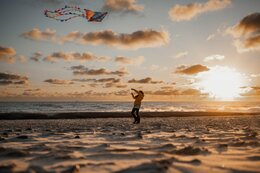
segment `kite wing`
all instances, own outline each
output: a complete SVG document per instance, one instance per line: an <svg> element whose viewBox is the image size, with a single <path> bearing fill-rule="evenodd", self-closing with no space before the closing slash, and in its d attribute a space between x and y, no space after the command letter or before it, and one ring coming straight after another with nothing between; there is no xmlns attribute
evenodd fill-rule
<svg viewBox="0 0 260 173"><path fill-rule="evenodd" d="M96 12L86 9L84 9L84 10L78 7L64 6L66 7L59 9L54 10L56 11L45 10L44 12L45 16L62 22L70 20L77 17L82 17L86 19L90 22L100 22L104 19L107 14L107 12Z"/></svg>
<svg viewBox="0 0 260 173"><path fill-rule="evenodd" d="M86 14L86 19L90 22L101 22L105 17L108 13L106 12L96 12L86 9L84 9Z"/></svg>

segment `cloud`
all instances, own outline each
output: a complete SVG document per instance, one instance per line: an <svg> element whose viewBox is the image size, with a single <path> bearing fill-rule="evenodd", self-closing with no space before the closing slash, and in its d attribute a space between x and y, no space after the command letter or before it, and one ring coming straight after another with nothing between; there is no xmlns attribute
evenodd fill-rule
<svg viewBox="0 0 260 173"><path fill-rule="evenodd" d="M119 90L121 91L117 91L113 92L114 95L119 96L125 96L129 95L129 91L127 90Z"/></svg>
<svg viewBox="0 0 260 173"><path fill-rule="evenodd" d="M118 34L110 30L98 31L97 32L85 33L79 41L82 44L105 45L121 49L135 49L151 47L156 47L164 45L168 43L169 41L169 36L168 32L164 30L160 31L158 31L150 29L144 29L146 30L141 30L128 34L124 34L122 33Z"/></svg>
<svg viewBox="0 0 260 173"><path fill-rule="evenodd" d="M125 84L123 84L110 82L108 83L106 83L104 87L107 88L115 87L116 88L125 88L128 86Z"/></svg>
<svg viewBox="0 0 260 173"><path fill-rule="evenodd" d="M65 80L55 79L48 79L43 81L51 84L62 85L72 84L75 83L69 80Z"/></svg>
<svg viewBox="0 0 260 173"><path fill-rule="evenodd" d="M121 80L116 78L103 78L97 79L91 78L93 79L73 79L73 81L82 82L94 82L89 84L89 86L93 87L97 87L100 86L104 88L109 88L113 87L118 88L125 88L128 86L125 84L121 83Z"/></svg>
<svg viewBox="0 0 260 173"><path fill-rule="evenodd" d="M120 79L112 78L105 78L97 79L91 78L93 79L73 79L73 81L82 82L89 82L102 83L111 82L116 83L120 82Z"/></svg>
<svg viewBox="0 0 260 173"><path fill-rule="evenodd" d="M184 57L188 55L188 52L186 51L184 52L180 52L173 57L178 58Z"/></svg>
<svg viewBox="0 0 260 173"><path fill-rule="evenodd" d="M25 89L22 94L24 96L39 96L43 93L42 92L40 88L36 88L32 89Z"/></svg>
<svg viewBox="0 0 260 173"><path fill-rule="evenodd" d="M211 34L207 37L207 41L213 40L215 38L215 34Z"/></svg>
<svg viewBox="0 0 260 173"><path fill-rule="evenodd" d="M212 55L204 58L204 62L207 62L217 60L222 60L226 57L224 55L220 55L216 54L217 55Z"/></svg>
<svg viewBox="0 0 260 173"><path fill-rule="evenodd" d="M174 72L176 73L190 75L196 74L204 71L208 71L210 69L206 66L202 66L204 65L197 64L197 65L188 66L182 65L176 68L178 69Z"/></svg>
<svg viewBox="0 0 260 173"><path fill-rule="evenodd" d="M82 38L83 35L84 37L84 33L82 33L78 31L73 31L69 33L65 36L61 38L61 42L72 42L78 40Z"/></svg>
<svg viewBox="0 0 260 173"><path fill-rule="evenodd" d="M0 62L3 61L3 62L7 62L8 64L12 64L16 62L17 58L18 59L20 63L24 63L26 60L26 58L22 55L16 55L16 52L14 48L10 47L8 47L0 46Z"/></svg>
<svg viewBox="0 0 260 173"><path fill-rule="evenodd" d="M185 89L173 89L169 87L165 87L167 88L163 88L159 90L153 91L147 91L146 94L151 95L163 95L170 96L168 95L179 96L204 96L207 94L202 94L199 90L191 88Z"/></svg>
<svg viewBox="0 0 260 173"><path fill-rule="evenodd" d="M173 21L185 21L190 20L200 14L207 12L220 10L227 7L230 3L231 5L231 0L209 0L205 3L192 3L185 5L178 5L180 4L175 5L170 9L168 13L170 17Z"/></svg>
<svg viewBox="0 0 260 173"><path fill-rule="evenodd" d="M133 83L148 84L156 84L165 83L162 81L153 81L151 77L149 77L142 79L138 80L134 79L134 78L128 81L128 83Z"/></svg>
<svg viewBox="0 0 260 173"><path fill-rule="evenodd" d="M174 88L171 86L162 86L161 89L166 90L172 90Z"/></svg>
<svg viewBox="0 0 260 173"><path fill-rule="evenodd" d="M260 73L258 74L251 74L250 77L257 78L259 77L260 79Z"/></svg>
<svg viewBox="0 0 260 173"><path fill-rule="evenodd" d="M247 49L252 49L250 48L255 49L260 49L260 35L252 37L246 39L244 42L244 47Z"/></svg>
<svg viewBox="0 0 260 173"><path fill-rule="evenodd" d="M109 88L113 87L120 88L125 88L128 86L126 85L121 83L121 80L116 78L103 78L97 79L91 78L93 79L73 79L73 81L82 82L94 82L89 84L91 87L96 87L100 85L104 87L105 88Z"/></svg>
<svg viewBox="0 0 260 173"><path fill-rule="evenodd" d="M253 86L249 87L245 87L245 89L248 91L242 94L244 96L248 96L255 97L260 96L260 87L258 86Z"/></svg>
<svg viewBox="0 0 260 173"><path fill-rule="evenodd" d="M63 37L56 35L56 31L47 28L45 31L40 31L39 28L35 28L30 31L23 33L22 36L24 38L36 41L47 41L54 42L58 43L73 42L80 44L103 45L112 47L120 49L136 49L161 46L167 44L169 41L169 33L165 30L158 31L150 29L139 30L129 34L121 33L116 33L110 30L96 31L98 32L81 33L77 31L72 32Z"/></svg>
<svg viewBox="0 0 260 173"><path fill-rule="evenodd" d="M37 62L39 62L40 59L39 59L42 55L42 53L40 52L35 52L30 58L30 60Z"/></svg>
<svg viewBox="0 0 260 173"><path fill-rule="evenodd" d="M28 92L37 92L42 90L40 88L36 88L34 89L26 89L23 91Z"/></svg>
<svg viewBox="0 0 260 173"><path fill-rule="evenodd" d="M28 79L29 81L28 77L17 74L1 73L0 74L0 85L11 85L9 84L19 85L28 84Z"/></svg>
<svg viewBox="0 0 260 173"><path fill-rule="evenodd" d="M187 90L183 90L183 91L179 93L182 95L205 95L200 93L202 92L198 91L200 90L194 89L185 89Z"/></svg>
<svg viewBox="0 0 260 173"><path fill-rule="evenodd" d="M108 60L110 58L106 57L98 57L92 54L93 53L86 52L81 54L79 53L72 52L68 53L62 52L55 52L50 55L49 55L43 59L44 61L53 62L57 62L58 60L71 61L77 60L82 61L92 61L96 60L97 61L104 62Z"/></svg>
<svg viewBox="0 0 260 173"><path fill-rule="evenodd" d="M131 13L138 13L144 10L144 6L136 4L136 0L105 0L105 2L102 8L102 10L112 12Z"/></svg>
<svg viewBox="0 0 260 173"><path fill-rule="evenodd" d="M118 69L120 70L112 71L108 70L104 68L96 69L90 69L86 67L82 66L84 65L81 65L77 66L72 66L71 69L72 70L74 75L116 75L122 77L120 76L124 76L128 74L128 71L124 68Z"/></svg>
<svg viewBox="0 0 260 173"><path fill-rule="evenodd" d="M226 33L232 35L234 39L234 44L239 52L244 52L251 51L260 50L260 13L253 13L246 16L237 24L232 27L229 27L226 31Z"/></svg>
<svg viewBox="0 0 260 173"><path fill-rule="evenodd" d="M15 57L8 57L6 60L6 61L8 64L12 64L15 63L16 60Z"/></svg>
<svg viewBox="0 0 260 173"><path fill-rule="evenodd" d="M21 34L21 36L27 39L33 40L36 41L57 41L58 37L56 35L56 31L49 28L48 28L44 31L42 31L38 28L33 28L31 31L25 32Z"/></svg>
<svg viewBox="0 0 260 173"><path fill-rule="evenodd" d="M244 17L239 23L234 26L230 28L228 28L227 33L228 31L230 35L231 34L235 37L240 37L245 35L249 35L253 33L258 34L259 34L260 30L260 13L253 13Z"/></svg>
<svg viewBox="0 0 260 173"><path fill-rule="evenodd" d="M4 61L10 64L14 63L15 61L14 54L15 56L16 52L13 48L9 47L0 46L0 61Z"/></svg>
<svg viewBox="0 0 260 173"><path fill-rule="evenodd" d="M118 56L115 58L115 62L116 62L126 65L137 65L137 66L142 64L144 62L144 58L145 57L141 56L134 58L127 58L122 56Z"/></svg>
<svg viewBox="0 0 260 173"><path fill-rule="evenodd" d="M20 56L19 54L18 59L20 62L21 63L25 63L26 61L26 60L25 56L21 55Z"/></svg>
<svg viewBox="0 0 260 173"><path fill-rule="evenodd" d="M16 54L16 51L12 48L0 46L0 58L4 57L5 56L12 56Z"/></svg>

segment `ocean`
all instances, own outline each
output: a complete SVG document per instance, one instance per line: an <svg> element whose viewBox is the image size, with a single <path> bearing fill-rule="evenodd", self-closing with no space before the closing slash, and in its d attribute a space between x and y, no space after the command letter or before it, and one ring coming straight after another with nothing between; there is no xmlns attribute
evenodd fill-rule
<svg viewBox="0 0 260 173"><path fill-rule="evenodd" d="M0 113L36 113L51 114L55 113L90 112L127 112L131 111L133 104L132 102L0 102ZM200 111L205 112L260 112L260 102L143 102L142 106L140 111L145 112L196 112Z"/></svg>

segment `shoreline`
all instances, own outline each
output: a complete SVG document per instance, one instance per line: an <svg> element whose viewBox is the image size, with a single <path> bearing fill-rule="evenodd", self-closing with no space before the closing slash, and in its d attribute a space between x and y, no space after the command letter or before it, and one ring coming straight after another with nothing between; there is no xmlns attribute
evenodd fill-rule
<svg viewBox="0 0 260 173"><path fill-rule="evenodd" d="M0 113L0 120L10 120L37 119L78 119L99 118L121 118L132 117L130 113L131 112L83 112L51 113L47 114L41 113L21 113L16 112L12 113ZM142 112L140 113L141 117L149 118L162 117L191 117L210 116L238 116L245 115L243 116L257 115L255 116L260 115L260 112Z"/></svg>

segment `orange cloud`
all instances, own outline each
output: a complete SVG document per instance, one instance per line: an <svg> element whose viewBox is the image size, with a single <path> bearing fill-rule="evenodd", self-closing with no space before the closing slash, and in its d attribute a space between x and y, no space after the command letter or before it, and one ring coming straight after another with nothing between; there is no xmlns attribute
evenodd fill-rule
<svg viewBox="0 0 260 173"><path fill-rule="evenodd" d="M0 46L0 61L4 61L10 64L14 63L15 61L14 54L15 56L16 52L13 48Z"/></svg>
<svg viewBox="0 0 260 173"><path fill-rule="evenodd" d="M25 89L23 93L21 94L24 96L39 96L42 92L40 88L37 88L33 89Z"/></svg>
<svg viewBox="0 0 260 173"><path fill-rule="evenodd" d="M104 87L107 88L115 87L116 88L126 88L127 86L128 85L118 83L108 82L110 83L106 83Z"/></svg>
<svg viewBox="0 0 260 173"><path fill-rule="evenodd" d="M102 78L100 79L73 79L73 81L84 82L91 82L100 83L111 82L116 83L120 82L120 79L112 78Z"/></svg>
<svg viewBox="0 0 260 173"><path fill-rule="evenodd" d="M28 77L16 74L2 73L0 73L0 85L11 85L9 84L19 85L28 84L28 79L29 81Z"/></svg>
<svg viewBox="0 0 260 173"><path fill-rule="evenodd" d="M26 61L26 60L25 56L21 55L20 56L19 54L18 59L20 62L21 63L25 63Z"/></svg>
<svg viewBox="0 0 260 173"><path fill-rule="evenodd" d="M228 32L234 36L234 37L238 37L243 36L254 33L259 34L260 30L260 13L253 13L244 17L239 23L232 27L227 30L227 32Z"/></svg>
<svg viewBox="0 0 260 173"><path fill-rule="evenodd" d="M36 88L34 89L26 89L23 91L28 92L37 92L42 90L40 88Z"/></svg>
<svg viewBox="0 0 260 173"><path fill-rule="evenodd" d="M169 36L168 32L164 30L160 31L156 31L151 29L145 29L147 30L142 30L136 31L130 34L118 34L110 30L106 30L102 31L88 33L84 34L80 40L80 43L85 44L104 45L122 49L135 49L161 46L167 44L169 41Z"/></svg>
<svg viewBox="0 0 260 173"><path fill-rule="evenodd" d="M178 69L174 72L176 73L190 75L196 74L204 71L208 71L210 69L206 66L202 66L204 65L196 64L198 65L187 66L183 65L176 68Z"/></svg>
<svg viewBox="0 0 260 173"><path fill-rule="evenodd" d="M202 94L199 90L190 88L188 89L173 89L169 87L165 87L167 88L161 88L160 90L152 91L147 91L146 93L149 95L163 95L170 96L168 95L179 96L204 96L208 94Z"/></svg>
<svg viewBox="0 0 260 173"><path fill-rule="evenodd" d="M245 16L239 23L234 26L227 29L226 32L231 35L235 38L234 43L234 44L239 52L244 52L249 51L260 50L260 13L252 13L252 14Z"/></svg>
<svg viewBox="0 0 260 173"><path fill-rule="evenodd" d="M93 82L95 83L90 83L89 86L94 87L96 87L100 85L104 87L105 88L109 88L113 87L120 88L125 88L128 86L126 85L121 83L120 79L112 78L103 78L99 79L73 79L73 81L82 82Z"/></svg>
<svg viewBox="0 0 260 173"><path fill-rule="evenodd" d="M119 90L121 91L117 91L113 92L114 95L119 96L128 96L129 95L129 91L127 90Z"/></svg>
<svg viewBox="0 0 260 173"><path fill-rule="evenodd" d="M110 71L106 69L102 68L98 69L90 69L86 67L82 66L84 65L80 65L78 66L72 66L71 69L72 70L74 75L112 75L123 76L128 74L128 71L124 68L114 71Z"/></svg>
<svg viewBox="0 0 260 173"><path fill-rule="evenodd" d="M144 6L136 4L136 0L105 0L105 2L102 8L103 10L113 12L117 12L132 13L136 13L144 10Z"/></svg>
<svg viewBox="0 0 260 173"><path fill-rule="evenodd" d="M139 65L143 63L144 62L144 58L145 57L141 56L134 58L127 58L122 56L118 56L115 58L115 62L116 62L127 65Z"/></svg>
<svg viewBox="0 0 260 173"><path fill-rule="evenodd" d="M240 87L247 90L247 92L243 93L242 96L245 96L256 97L260 96L260 87L258 86L253 86L249 87Z"/></svg>
<svg viewBox="0 0 260 173"><path fill-rule="evenodd" d="M69 33L65 36L63 37L62 38L62 42L72 42L81 38L84 34L78 31L73 31Z"/></svg>
<svg viewBox="0 0 260 173"><path fill-rule="evenodd" d="M151 77L149 77L142 79L138 80L134 79L134 78L128 81L128 83L133 83L148 84L156 84L165 83L162 81L153 81Z"/></svg>
<svg viewBox="0 0 260 173"><path fill-rule="evenodd" d="M48 28L44 31L42 31L38 28L33 28L31 31L22 33L21 36L28 39L39 41L55 41L57 40L56 31L49 28Z"/></svg>
<svg viewBox="0 0 260 173"><path fill-rule="evenodd" d="M42 55L42 53L40 52L35 52L31 58L30 56L30 60L37 62L39 62L40 59L39 59Z"/></svg>
<svg viewBox="0 0 260 173"><path fill-rule="evenodd" d="M250 48L256 49L260 49L260 35L252 37L246 39L244 42L244 47L248 49L252 49Z"/></svg>
<svg viewBox="0 0 260 173"><path fill-rule="evenodd" d="M62 85L72 84L75 83L69 80L65 80L55 79L48 79L43 81L51 84Z"/></svg>
<svg viewBox="0 0 260 173"><path fill-rule="evenodd" d="M206 12L215 11L225 8L231 3L231 0L209 0L208 2L204 3L192 3L185 5L178 5L180 4L175 5L170 9L168 13L172 20L175 21L179 21L190 20L198 15Z"/></svg>
<svg viewBox="0 0 260 173"><path fill-rule="evenodd" d="M38 41L49 41L58 43L73 42L81 44L103 45L121 49L135 49L151 47L156 47L164 45L169 42L169 36L168 32L164 30L158 31L150 29L140 30L129 34L121 33L119 34L109 30L85 33L81 33L77 31L72 32L63 37L56 35L56 31L47 28L45 31L41 31L37 28L33 28L33 30L23 33L22 36L27 39Z"/></svg>
<svg viewBox="0 0 260 173"><path fill-rule="evenodd" d="M0 46L0 58L2 58L4 56L11 56L16 54L16 51L12 48Z"/></svg>
<svg viewBox="0 0 260 173"><path fill-rule="evenodd" d="M68 53L60 52L55 52L50 55L49 55L42 60L52 62L57 62L58 60L71 61L75 60L84 61L91 61L95 60L100 61L106 61L110 58L106 57L98 57L92 54L93 53L86 52L81 54L79 53L72 52Z"/></svg>

